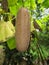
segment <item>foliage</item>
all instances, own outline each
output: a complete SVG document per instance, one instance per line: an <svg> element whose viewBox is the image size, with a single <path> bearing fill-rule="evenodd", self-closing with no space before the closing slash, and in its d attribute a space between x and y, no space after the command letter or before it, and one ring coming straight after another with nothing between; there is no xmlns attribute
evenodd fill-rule
<svg viewBox="0 0 49 65"><path fill-rule="evenodd" d="M17 13L20 7L24 7L28 9L30 13L31 17L31 33L34 33L30 35L34 35L34 37L31 37L30 44L30 45L27 51L21 53L19 52L15 52L14 54L14 51L12 57L12 58L16 59L19 63L21 61L18 61L22 58L25 58L25 61L27 59L28 64L29 62L33 63L33 61L35 61L37 59L41 60L39 59L43 60L47 59L47 58L49 55L49 14L45 16L45 15L42 15L42 13L46 14L44 13L44 9L45 9L49 8L49 0L14 0L16 1L12 0L8 0L8 7L10 10L9 14L10 14L8 17L10 18L8 20L10 21L3 21L3 24L1 20L0 22L0 40L4 42L5 39L9 48L10 49L10 54L8 51L6 52L8 52L7 55L9 57L8 55L10 55L11 52L12 53L11 49L12 50L16 48L15 41L15 37L13 37L13 33L15 33L15 26L12 25L12 19L13 21L12 16L14 16L14 19L16 15L17 17ZM36 28L34 28L33 21L34 18L40 27L41 27L42 31L36 31ZM1 9L0 14L1 15L5 16L3 17L7 16L7 14L9 13L2 12L1 8L0 11ZM5 15L2 14L4 13ZM5 24L6 22L6 26ZM10 35L10 39L9 37ZM7 34L4 34L5 33Z"/></svg>
<svg viewBox="0 0 49 65"><path fill-rule="evenodd" d="M7 44L10 49L10 50L16 48L15 39L13 36L12 38L11 38L7 40Z"/></svg>
<svg viewBox="0 0 49 65"><path fill-rule="evenodd" d="M45 1L47 0L44 0L43 4L42 5L47 8L49 8L49 0Z"/></svg>
<svg viewBox="0 0 49 65"><path fill-rule="evenodd" d="M16 15L20 7L23 7L21 6L28 8L30 10L36 10L37 5L36 1L38 2L38 3L41 7L42 8L49 8L49 0L45 1L47 0L26 0L22 1L24 0L14 0L16 1L12 0L8 0L8 3L11 14ZM33 7L33 5L34 5L34 6Z"/></svg>
<svg viewBox="0 0 49 65"><path fill-rule="evenodd" d="M0 22L0 42L8 41L7 40L8 38L13 36L15 32L15 28L14 28L12 23L8 21L9 22L1 21ZM10 35L9 33L10 31Z"/></svg>

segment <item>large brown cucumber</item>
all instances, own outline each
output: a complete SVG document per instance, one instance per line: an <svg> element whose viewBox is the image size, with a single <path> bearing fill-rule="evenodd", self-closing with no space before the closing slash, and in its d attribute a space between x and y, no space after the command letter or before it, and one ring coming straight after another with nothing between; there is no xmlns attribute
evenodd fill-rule
<svg viewBox="0 0 49 65"><path fill-rule="evenodd" d="M16 28L16 36L15 34L16 38L16 47L18 51L22 52L27 50L29 45L30 37L30 18L29 13L27 9L22 7L21 9L20 7L20 11L19 9L16 20L16 26L15 24Z"/></svg>

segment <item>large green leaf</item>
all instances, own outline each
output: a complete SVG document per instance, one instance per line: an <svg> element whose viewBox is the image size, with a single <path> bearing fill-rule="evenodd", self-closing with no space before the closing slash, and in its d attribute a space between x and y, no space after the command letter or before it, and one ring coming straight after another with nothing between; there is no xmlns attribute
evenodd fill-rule
<svg viewBox="0 0 49 65"><path fill-rule="evenodd" d="M16 14L18 10L20 5L17 3L17 0L13 1L15 0L8 0L8 4L11 14L16 15Z"/></svg>

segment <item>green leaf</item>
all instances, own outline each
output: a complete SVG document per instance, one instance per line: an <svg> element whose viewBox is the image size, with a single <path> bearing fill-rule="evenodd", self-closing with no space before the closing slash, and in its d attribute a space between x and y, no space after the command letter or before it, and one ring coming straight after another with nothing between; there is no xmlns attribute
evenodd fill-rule
<svg viewBox="0 0 49 65"><path fill-rule="evenodd" d="M7 41L8 47L10 47L8 48L12 50L12 49L16 48L15 38L13 37L8 40Z"/></svg>
<svg viewBox="0 0 49 65"><path fill-rule="evenodd" d="M16 15L17 10L15 4L13 7L9 7L10 9L11 14Z"/></svg>
<svg viewBox="0 0 49 65"><path fill-rule="evenodd" d="M48 57L49 55L49 53L44 45L41 46L41 47L43 54L42 52L44 59Z"/></svg>
<svg viewBox="0 0 49 65"><path fill-rule="evenodd" d="M42 4L45 8L49 8L49 0L44 0L44 2Z"/></svg>
<svg viewBox="0 0 49 65"><path fill-rule="evenodd" d="M43 3L45 1L43 0L38 0L38 3Z"/></svg>
<svg viewBox="0 0 49 65"><path fill-rule="evenodd" d="M8 0L8 5L11 6L15 5L17 2L17 0L13 1L15 0Z"/></svg>
<svg viewBox="0 0 49 65"><path fill-rule="evenodd" d="M8 0L8 6L12 15L16 15L20 5L17 3L17 0L13 1L15 0Z"/></svg>

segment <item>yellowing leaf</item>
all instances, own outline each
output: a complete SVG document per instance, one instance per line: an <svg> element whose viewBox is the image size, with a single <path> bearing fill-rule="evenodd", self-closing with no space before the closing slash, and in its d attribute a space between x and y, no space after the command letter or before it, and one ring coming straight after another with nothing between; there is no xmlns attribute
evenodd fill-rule
<svg viewBox="0 0 49 65"><path fill-rule="evenodd" d="M15 30L15 29L11 22L9 23L10 22L0 21L0 40L1 42L5 41L10 37L14 36Z"/></svg>

